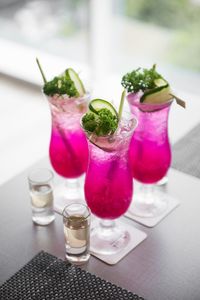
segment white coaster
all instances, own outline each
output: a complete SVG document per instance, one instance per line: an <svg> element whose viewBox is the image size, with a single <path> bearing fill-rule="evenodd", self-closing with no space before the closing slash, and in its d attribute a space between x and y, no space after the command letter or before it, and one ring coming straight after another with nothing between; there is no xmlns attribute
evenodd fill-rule
<svg viewBox="0 0 200 300"><path fill-rule="evenodd" d="M140 217L134 214L134 207L133 209L134 201L134 197L132 203L125 215L127 217L139 223L148 227L153 227L155 226L170 213L180 204L180 201L175 198L172 197L167 194L162 192L168 199L167 209L160 215L155 217Z"/></svg>
<svg viewBox="0 0 200 300"><path fill-rule="evenodd" d="M146 239L147 235L146 233L137 229L133 226L128 224L121 221L117 221L119 226L121 226L125 228L129 233L130 237L130 240L126 247L121 250L115 254L104 255L96 253L92 250L92 239L91 242L90 249L90 253L94 256L98 258L104 262L108 264L113 265L117 263L123 258L132 250L137 246L144 240ZM92 225L92 227L96 224L96 220L95 220ZM116 241L116 245L117 243L119 241ZM113 246L115 246L114 243Z"/></svg>

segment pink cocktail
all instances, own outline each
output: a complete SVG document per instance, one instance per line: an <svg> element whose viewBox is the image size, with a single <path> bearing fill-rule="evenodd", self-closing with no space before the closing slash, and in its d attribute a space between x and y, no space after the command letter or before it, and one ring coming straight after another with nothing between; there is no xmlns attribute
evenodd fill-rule
<svg viewBox="0 0 200 300"><path fill-rule="evenodd" d="M88 159L88 148L86 139L84 134L80 126L80 120L82 116L87 110L87 98L70 98L63 96L55 97L48 97L51 110L52 120L52 128L50 144L49 151L50 159L53 167L58 174L64 177L69 178L76 178L83 174L86 170Z"/></svg>
<svg viewBox="0 0 200 300"><path fill-rule="evenodd" d="M136 116L138 120L138 126L135 131L131 143L129 152L133 177L140 182L149 185L157 182L165 176L171 164L171 150L168 135L168 117L172 101L161 104L141 104L139 101L140 95L131 93L127 97L132 115ZM146 199L151 196L153 202L148 200L149 206L147 212L147 207L140 202L141 206L143 205L145 211L136 214L144 216L146 212L148 216L159 214L159 209L156 213L156 203L158 204L149 193L149 188L147 193L145 192ZM164 201L161 210L164 209ZM150 212L150 208L152 208L154 212ZM135 206L137 206L137 199L135 202Z"/></svg>
<svg viewBox="0 0 200 300"><path fill-rule="evenodd" d="M129 94L128 99L130 105L131 113L137 117L138 121L138 126L135 131L130 145L130 157L133 175L134 178L143 183L154 183L158 181L163 178L166 174L169 168L171 161L171 152L168 135L168 115L170 108L172 102L157 105L147 104L139 104L138 100L135 95Z"/></svg>
<svg viewBox="0 0 200 300"><path fill-rule="evenodd" d="M128 235L122 234L121 230L115 224L113 220L123 215L127 210L131 202L133 193L133 185L131 169L128 152L129 146L133 131L136 125L136 119L132 119L127 121L122 121L117 131L113 135L107 136L95 136L95 134L86 132L89 140L89 163L86 175L85 184L85 196L87 203L93 214L102 219L100 223L100 227L93 229L91 236L93 246L93 250L96 245L95 251L109 253L114 252L120 249L113 249L112 245L112 241L116 241L118 238L122 238L122 244L127 242ZM103 249L98 249L100 243Z"/></svg>
<svg viewBox="0 0 200 300"><path fill-rule="evenodd" d="M51 163L54 169L59 175L72 180L70 181L74 183L68 186L68 191L66 190L65 196L69 198L74 196L77 191L73 190L73 195L70 195L70 187L78 189L78 184L76 179L80 177L86 170L88 161L88 147L86 138L84 133L80 125L80 120L82 116L86 111L88 106L89 95L88 94L83 97L77 98L69 98L68 96L64 95L48 97L51 112L52 122L52 126L50 143L49 148L49 154Z"/></svg>
<svg viewBox="0 0 200 300"><path fill-rule="evenodd" d="M87 203L93 214L100 218L107 219L116 219L125 213L131 203L133 190L133 185L130 165L128 159L128 149L130 138L125 140L123 144L117 145L113 145L114 148L109 152L105 151L91 143L90 146L90 161L86 176L85 187L85 195ZM99 137L102 144L107 143L107 137Z"/></svg>

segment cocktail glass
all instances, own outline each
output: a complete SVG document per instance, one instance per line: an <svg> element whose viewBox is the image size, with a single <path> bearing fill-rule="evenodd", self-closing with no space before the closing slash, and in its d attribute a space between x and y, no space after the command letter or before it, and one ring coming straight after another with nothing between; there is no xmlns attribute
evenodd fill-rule
<svg viewBox="0 0 200 300"><path fill-rule="evenodd" d="M66 95L56 95L47 98L50 106L52 121L52 126L50 143L49 148L49 155L52 166L59 175L67 179L65 186L59 188L59 192L55 200L55 205L59 206L61 211L72 199L72 201L81 199L82 195L80 185L80 178L86 171L88 160L88 147L86 138L80 125L80 120L83 114L87 111L88 103L90 97L88 93L84 97L74 98L70 98Z"/></svg>
<svg viewBox="0 0 200 300"><path fill-rule="evenodd" d="M133 193L133 185L131 169L128 153L129 146L133 132L137 123L135 117L128 120L122 120L118 129L113 135L103 136L96 136L94 133L86 132L89 143L89 162L85 180L85 184L84 188L86 201L92 213L100 219L99 225L92 229L91 234L91 251L103 254L111 254L119 251L128 244L130 237L129 233L125 228L121 228L115 221L115 219L123 215L127 210L131 202Z"/></svg>
<svg viewBox="0 0 200 300"><path fill-rule="evenodd" d="M135 94L132 93L127 96L131 112L138 120L138 126L135 131L130 144L130 151L129 151L133 177L142 184L138 193L135 193L134 202L130 210L134 214L141 217L155 217L160 215L167 209L168 199L166 194L156 191L153 185L165 177L170 166L171 162L171 150L168 135L168 117L171 105L174 100L161 104L142 104L138 101L140 97L139 93Z"/></svg>

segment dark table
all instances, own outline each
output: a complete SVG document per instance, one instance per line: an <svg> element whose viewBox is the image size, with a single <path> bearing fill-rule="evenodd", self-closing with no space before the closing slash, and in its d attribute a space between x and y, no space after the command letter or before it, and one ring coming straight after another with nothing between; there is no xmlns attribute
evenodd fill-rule
<svg viewBox="0 0 200 300"><path fill-rule="evenodd" d="M181 205L177 208L163 220L154 228L146 228L128 219L123 218L127 222L146 232L148 236L146 240L127 255L124 259L114 266L109 266L92 256L85 269L101 277L138 294L149 300L200 300L200 220L199 216L200 212L200 182L198 179L174 170L170 170L169 175L169 182L165 188L168 193L180 199ZM38 226L32 224L30 202L26 176L27 178L28 169L0 187L0 284L10 277L42 249L63 259L65 256L62 217L57 214L55 222L46 227ZM46 160L38 163L41 166L47 166Z"/></svg>

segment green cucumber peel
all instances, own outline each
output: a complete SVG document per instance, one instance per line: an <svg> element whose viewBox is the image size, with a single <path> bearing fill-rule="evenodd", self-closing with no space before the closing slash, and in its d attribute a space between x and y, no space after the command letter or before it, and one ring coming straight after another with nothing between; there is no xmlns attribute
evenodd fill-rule
<svg viewBox="0 0 200 300"><path fill-rule="evenodd" d="M75 72L75 70L71 68L68 68L66 71L66 73L73 82L76 89L79 95L79 96L83 96L86 92L85 88L82 81L79 76L77 72Z"/></svg>
<svg viewBox="0 0 200 300"><path fill-rule="evenodd" d="M105 108L109 110L114 116L115 114L118 119L118 114L116 110L112 104L106 100L101 99L97 98L98 99L93 99L89 104L89 110L94 113L97 114L98 114L101 109Z"/></svg>
<svg viewBox="0 0 200 300"><path fill-rule="evenodd" d="M161 91L169 86L168 82L167 84L163 86L159 86L144 93L140 99L140 103L143 103L144 102L146 97L150 95L152 95Z"/></svg>
<svg viewBox="0 0 200 300"><path fill-rule="evenodd" d="M82 125L84 129L88 132L96 134L98 136L104 136L112 134L115 132L118 126L118 121L119 121L117 112L110 102L107 101L102 99L93 99L89 104L89 109L88 113L85 114L82 119Z"/></svg>

